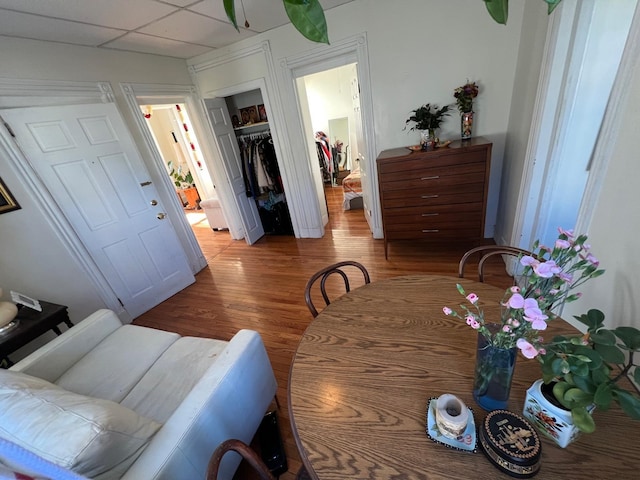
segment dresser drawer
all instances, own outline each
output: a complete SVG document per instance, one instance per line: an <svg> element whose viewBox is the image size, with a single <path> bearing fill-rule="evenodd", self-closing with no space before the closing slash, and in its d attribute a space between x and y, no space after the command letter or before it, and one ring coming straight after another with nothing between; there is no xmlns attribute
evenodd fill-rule
<svg viewBox="0 0 640 480"><path fill-rule="evenodd" d="M386 238L389 240L409 240L413 239L420 240L431 240L435 241L442 240L456 240L467 241L471 238L475 238L483 234L476 225L457 225L447 228L440 228L417 230L385 231Z"/></svg>
<svg viewBox="0 0 640 480"><path fill-rule="evenodd" d="M476 183L474 184L467 184L435 187L429 190L423 189L416 189L394 190L387 192L382 192L383 209L392 208L450 204L471 203L482 201L484 193L484 183Z"/></svg>
<svg viewBox="0 0 640 480"><path fill-rule="evenodd" d="M412 188L420 188L425 190L438 189L441 191L453 185L458 185L480 183L484 183L484 165L479 165L483 168L479 168L475 171L468 171L468 169L454 168L448 171L442 171L441 169L427 170L422 171L409 178L397 178L394 175L385 176L380 184L380 188L382 192L394 190L404 190Z"/></svg>
<svg viewBox="0 0 640 480"><path fill-rule="evenodd" d="M442 221L449 222L452 218L455 222L466 221L472 221L481 217L483 213L483 206L481 202L471 203L449 204L415 207L393 208L383 210L384 221L385 227L389 227L390 230L393 225L402 224L417 225L433 224Z"/></svg>
<svg viewBox="0 0 640 480"><path fill-rule="evenodd" d="M378 162L379 166L379 174L386 175L396 173L408 172L409 173L425 169L438 168L449 168L453 166L459 166L477 163L481 164L484 169L484 164L486 160L486 150L482 150L459 152L453 149L443 150L441 154L438 151L413 154L395 159L382 160Z"/></svg>

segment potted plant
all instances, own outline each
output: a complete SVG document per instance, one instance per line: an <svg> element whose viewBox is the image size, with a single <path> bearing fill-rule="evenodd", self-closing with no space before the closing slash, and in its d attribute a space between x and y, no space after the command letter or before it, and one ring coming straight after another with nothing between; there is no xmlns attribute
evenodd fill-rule
<svg viewBox="0 0 640 480"><path fill-rule="evenodd" d="M183 189L191 187L193 184L193 176L189 170L183 174L182 167L180 166L176 169L174 168L172 160L168 162L169 171L169 175L173 178L175 186L178 188Z"/></svg>
<svg viewBox="0 0 640 480"><path fill-rule="evenodd" d="M454 91L454 95L457 107L461 115L461 138L466 139L471 138L472 134L473 121L474 117L473 104L473 99L477 97L479 90L478 85L474 82L468 82L464 85L457 87Z"/></svg>
<svg viewBox="0 0 640 480"><path fill-rule="evenodd" d="M629 382L627 375L632 376L635 381L640 383L640 368L635 363L634 354L640 351L640 330L630 326L622 326L611 330L604 327L605 316L600 310L591 309L585 314L574 317L588 327L586 333L569 336L559 336L544 346L544 353L538 356L542 369L543 378L535 383L529 390L523 412L546 434L563 447L576 438L580 432L591 433L596 429L592 414L595 409L605 411L609 409L612 403L616 402L629 417L640 421L640 397L621 385L621 381Z"/></svg>
<svg viewBox="0 0 640 480"><path fill-rule="evenodd" d="M433 148L437 142L436 137L436 131L440 126L446 116L449 116L450 106L446 105L439 109L437 105L426 104L412 111L413 115L408 118L405 123L405 128L411 121L416 124L409 130L418 130L422 132L422 144L424 149Z"/></svg>

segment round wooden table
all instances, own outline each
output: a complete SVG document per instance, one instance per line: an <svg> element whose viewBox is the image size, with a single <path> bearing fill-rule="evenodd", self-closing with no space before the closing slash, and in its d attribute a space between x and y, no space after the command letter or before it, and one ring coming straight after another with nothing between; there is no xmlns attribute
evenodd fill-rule
<svg viewBox="0 0 640 480"><path fill-rule="evenodd" d="M425 433L427 403L430 398L446 393L454 394L473 409L476 425L487 415L473 400L472 389L477 334L462 320L446 316L441 312L444 305L457 309L464 299L456 290L456 283L464 284L466 291L478 293L487 317L499 315L499 302L505 291L486 284L445 276L418 275L398 277L369 284L350 292L325 308L304 333L292 363L289 381L289 410L293 433L303 461L313 479L479 479L510 478L495 468L482 454L457 451L433 442ZM597 432L583 436L564 450L543 438L542 466L538 478L580 479L585 478L635 478L640 468L640 422L630 421L617 407L608 412L596 412ZM518 356L508 409L521 414L526 390L541 375L538 362ZM552 322L545 336L572 331L573 327L559 319Z"/></svg>

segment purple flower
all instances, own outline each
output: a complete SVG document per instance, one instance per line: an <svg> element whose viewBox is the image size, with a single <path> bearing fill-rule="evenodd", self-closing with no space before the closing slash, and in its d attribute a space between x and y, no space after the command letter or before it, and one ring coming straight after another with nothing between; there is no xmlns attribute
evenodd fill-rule
<svg viewBox="0 0 640 480"><path fill-rule="evenodd" d="M478 301L478 297L475 293L471 293L467 295L466 298L470 303L474 304Z"/></svg>
<svg viewBox="0 0 640 480"><path fill-rule="evenodd" d="M525 300L523 296L521 294L517 293L512 295L507 303L507 304L510 308L519 309L523 308L525 304Z"/></svg>
<svg viewBox="0 0 640 480"><path fill-rule="evenodd" d="M571 283L573 279L573 275L564 272L560 272L558 275L559 278L563 281L567 283ZM552 293L554 292L549 292Z"/></svg>
<svg viewBox="0 0 640 480"><path fill-rule="evenodd" d="M555 243L555 248L562 249L566 249L570 248L571 245L569 241L562 239L558 239Z"/></svg>
<svg viewBox="0 0 640 480"><path fill-rule="evenodd" d="M591 254L588 254L586 258L587 261L596 267L599 266L599 260Z"/></svg>
<svg viewBox="0 0 640 480"><path fill-rule="evenodd" d="M558 227L558 231L561 235L565 235L570 239L574 237L574 230L570 229L571 230L565 230L561 227Z"/></svg>
<svg viewBox="0 0 640 480"><path fill-rule="evenodd" d="M443 306L443 312L445 315L449 315L453 312L450 308L445 306L444 308Z"/></svg>
<svg viewBox="0 0 640 480"><path fill-rule="evenodd" d="M532 266L539 263L536 259L531 256L527 255L521 258L520 263L524 266Z"/></svg>
<svg viewBox="0 0 640 480"><path fill-rule="evenodd" d="M516 344L526 358L531 359L536 357L539 353L537 349L533 345L523 338L517 340Z"/></svg>
<svg viewBox="0 0 640 480"><path fill-rule="evenodd" d="M556 265L555 260L548 260L533 266L533 270L539 277L546 278L551 278L554 274L558 274L562 271L560 267Z"/></svg>

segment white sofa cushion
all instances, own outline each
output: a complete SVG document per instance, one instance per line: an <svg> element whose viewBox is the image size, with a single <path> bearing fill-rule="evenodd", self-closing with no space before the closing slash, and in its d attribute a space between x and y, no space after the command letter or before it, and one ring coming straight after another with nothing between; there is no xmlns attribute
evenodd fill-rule
<svg viewBox="0 0 640 480"><path fill-rule="evenodd" d="M67 391L46 381L17 372L0 369L0 435L47 460L85 476L92 477L108 472L113 473L100 478L118 478L132 464L161 425L153 420L140 416L135 412L112 401L91 398Z"/></svg>
<svg viewBox="0 0 640 480"><path fill-rule="evenodd" d="M175 333L144 327L132 325L124 325L109 335L62 375L55 383L67 390L87 396L110 400L120 403L140 380L155 362L180 336Z"/></svg>
<svg viewBox="0 0 640 480"><path fill-rule="evenodd" d="M140 381L120 404L129 408L144 416L164 424L198 382L206 371L213 365L220 354L230 342L210 338L182 337L168 348L149 370Z"/></svg>

